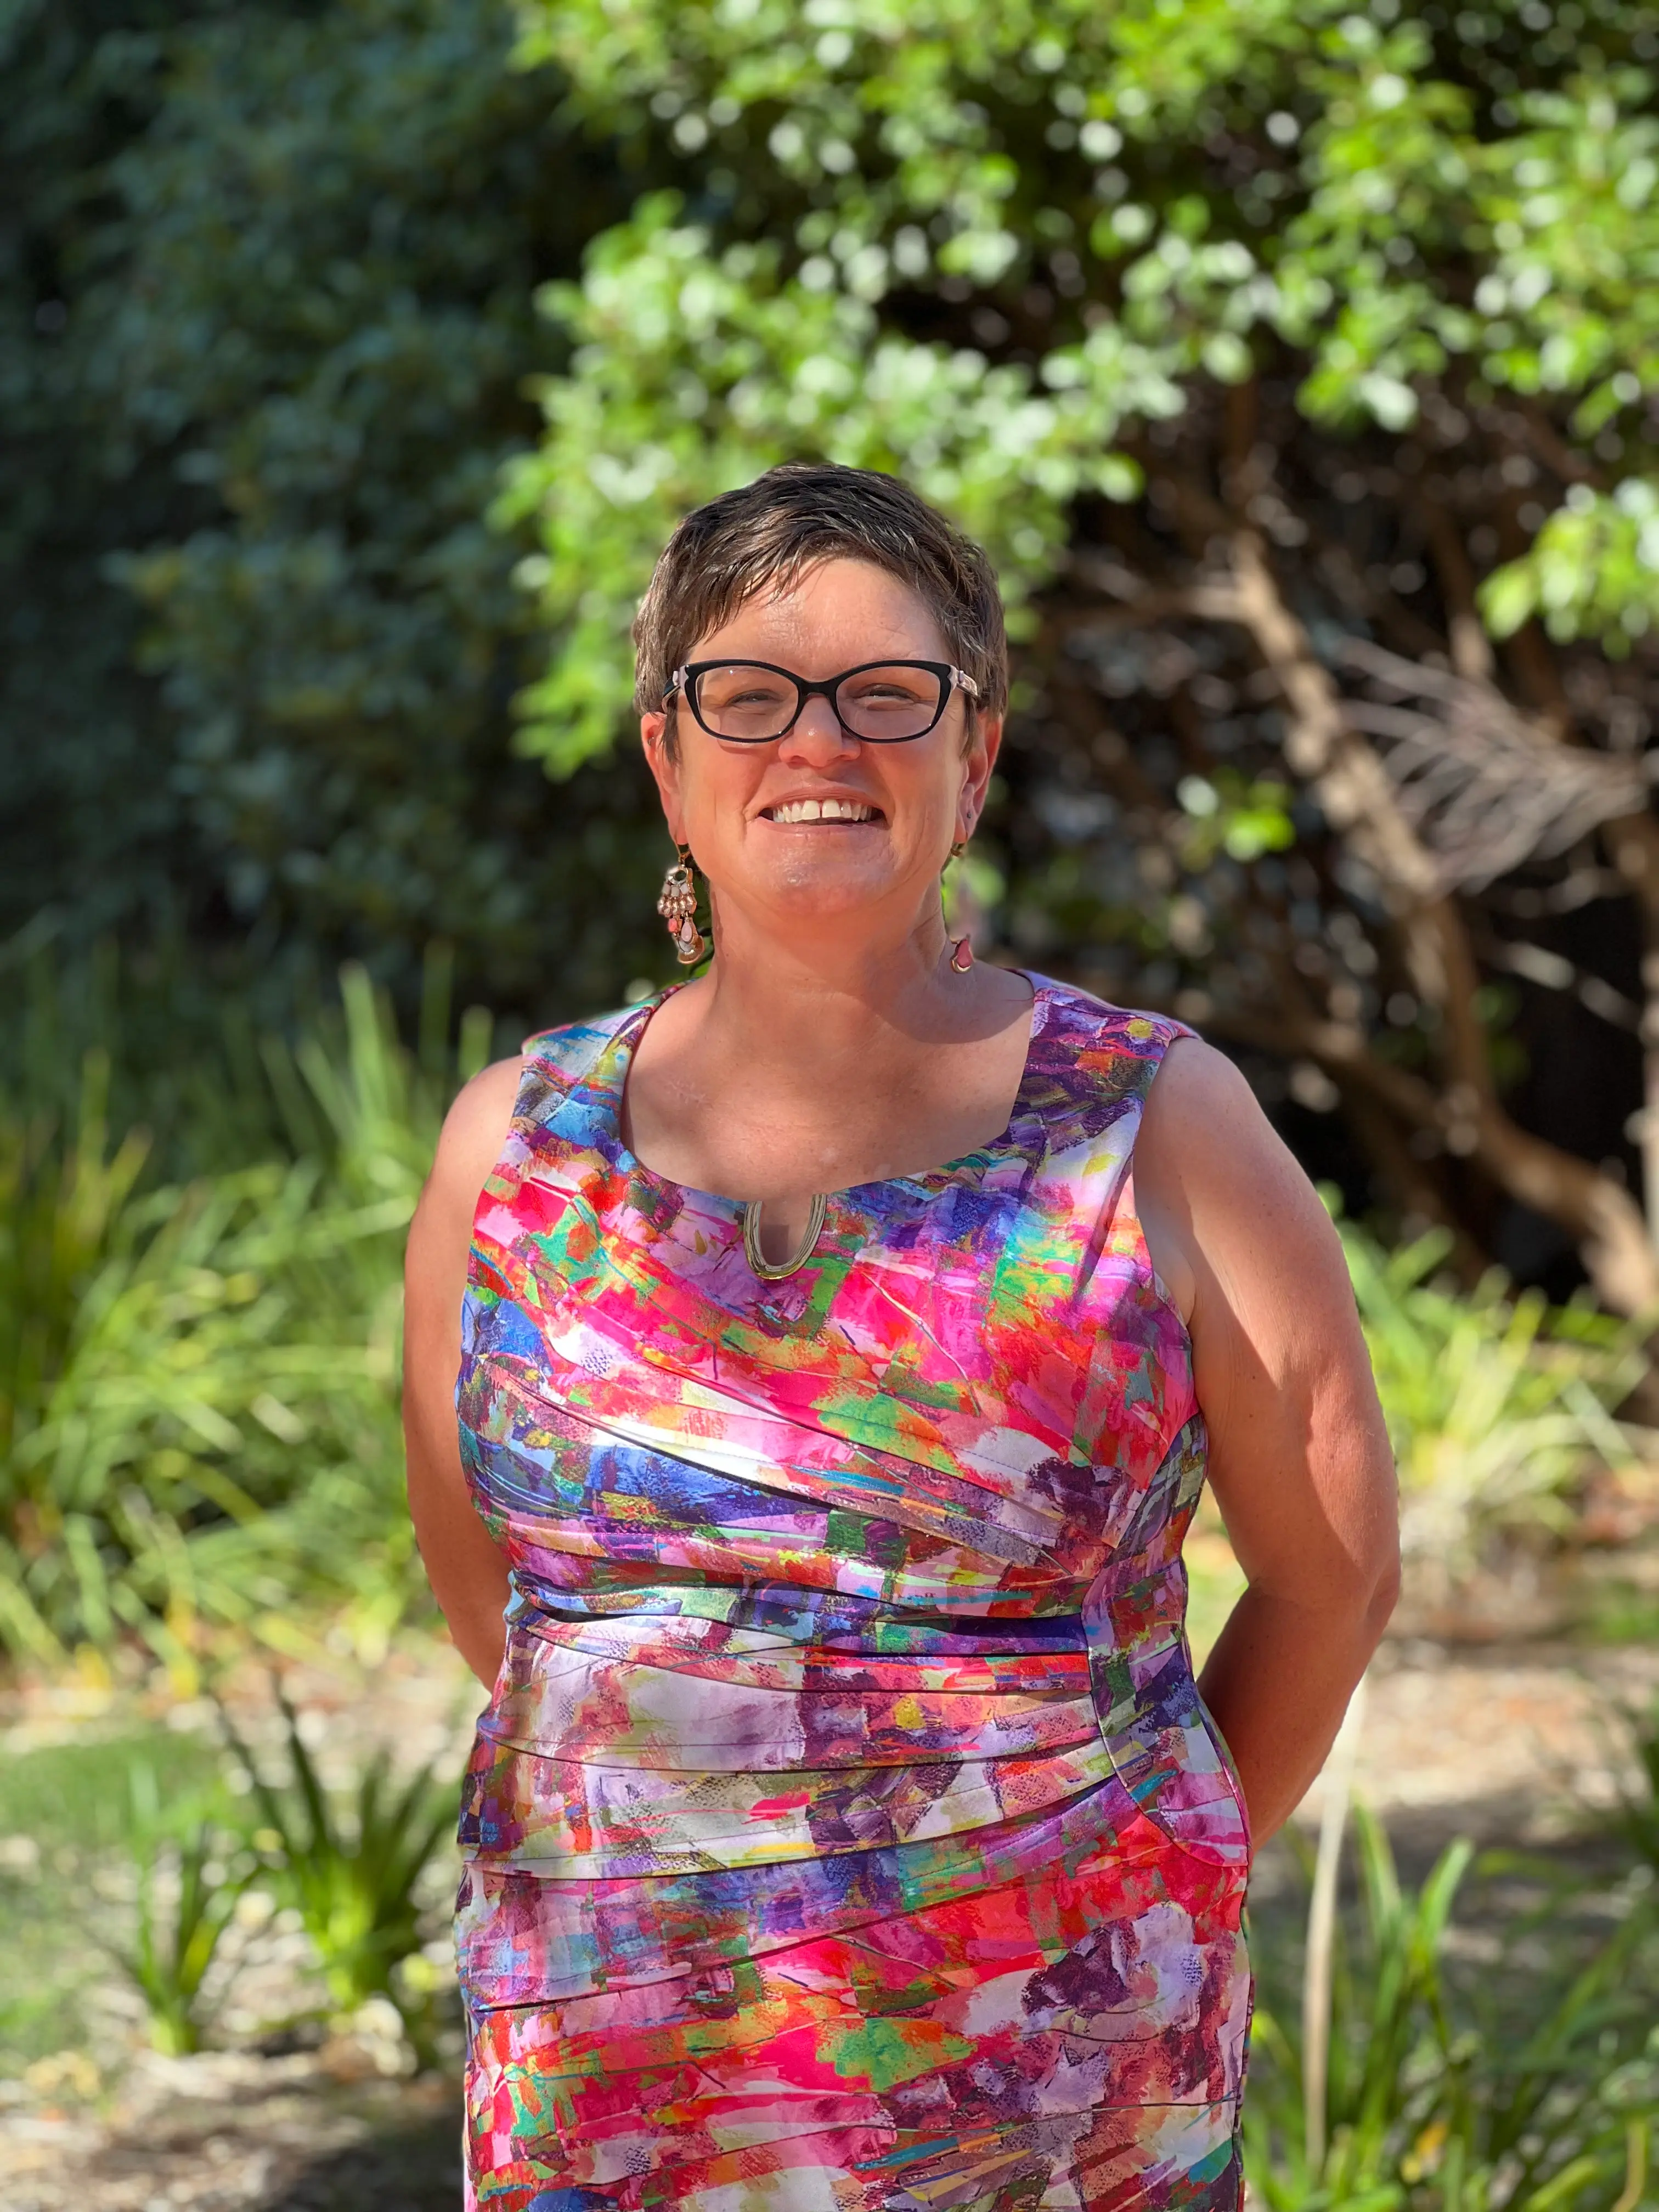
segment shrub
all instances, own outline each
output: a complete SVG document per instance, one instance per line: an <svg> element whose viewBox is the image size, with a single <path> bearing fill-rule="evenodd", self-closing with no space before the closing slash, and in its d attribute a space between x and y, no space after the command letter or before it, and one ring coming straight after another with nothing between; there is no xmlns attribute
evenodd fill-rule
<svg viewBox="0 0 1659 2212"><path fill-rule="evenodd" d="M278 1113L302 1140L291 1154L149 1190L142 1183L147 1140L135 1132L112 1150L106 1130L106 1060L88 1058L75 1131L15 1098L0 1102L0 1642L46 1664L132 1633L186 1676L204 1631L222 1624L290 1641L295 1601L343 1599L368 1630L383 1633L419 1586L403 1498L398 1419L401 1243L454 1075L424 1073L399 1046L362 970L343 976L343 1027L264 1055ZM472 1019L463 1039L464 1067L485 1056L488 1024Z"/></svg>
<svg viewBox="0 0 1659 2212"><path fill-rule="evenodd" d="M1384 1829L1360 1808L1355 1824L1362 1899L1358 1928L1340 1948L1333 1996L1323 2148L1310 2158L1303 2075L1304 2055L1280 1960L1265 1960L1245 2110L1246 2161L1253 2193L1273 2212L1635 2212L1643 2197L1652 2129L1659 2117L1659 2030L1652 2029L1655 1915L1644 1889L1629 1894L1623 1922L1558 1996L1538 2006L1518 2033L1451 1987L1445 1964L1454 1905L1474 1853L1466 1843L1452 1844L1418 1892L1401 1887Z"/></svg>
<svg viewBox="0 0 1659 2212"><path fill-rule="evenodd" d="M107 1947L146 2002L153 2046L169 2057L200 2050L208 2014L204 1989L247 1877L245 1870L232 1871L224 1862L234 1842L204 1824L180 1834L179 1816L164 1827L154 1767L141 1764L128 1770L133 1817L132 1851L136 1880L134 1929L131 1944Z"/></svg>
<svg viewBox="0 0 1659 2212"><path fill-rule="evenodd" d="M230 1751L246 1778L265 1828L256 1838L270 1854L278 1880L301 1916L335 2005L352 2011L374 1996L390 1996L404 2014L410 2001L394 1971L421 1948L419 1890L427 1866L457 1815L456 1792L435 1779L435 1759L394 1787L387 1753L379 1751L359 1770L347 1791L330 1793L304 1741L299 1717L279 1685L274 1690L286 1729L287 1786L272 1785L228 1717L221 1713Z"/></svg>
<svg viewBox="0 0 1659 2212"><path fill-rule="evenodd" d="M1515 1291L1501 1272L1491 1270L1471 1296L1460 1295L1436 1277L1451 1243L1447 1231L1433 1231L1390 1254L1352 1222L1338 1224L1400 1472L1402 1551L1420 1573L1449 1585L1468 1573L1492 1535L1522 1528L1560 1528L1569 1518L1565 1493L1591 1466L1627 1464L1638 1449L1637 1437L1612 1417L1644 1370L1638 1330L1575 1307L1553 1314L1536 1291Z"/></svg>

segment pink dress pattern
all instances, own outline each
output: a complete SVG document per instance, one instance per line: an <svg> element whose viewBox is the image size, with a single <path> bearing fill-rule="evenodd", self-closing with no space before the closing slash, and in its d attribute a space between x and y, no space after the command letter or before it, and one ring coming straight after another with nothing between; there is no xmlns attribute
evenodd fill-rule
<svg viewBox="0 0 1659 2212"><path fill-rule="evenodd" d="M468 2018L468 2190L489 2212L577 2212L674 2205L702 2212L1087 2212L1239 2203L1238 2120L1251 1994L1241 1921L1249 1843L1236 1777L1195 1688L1184 1631L1183 1536L1201 1488L1206 1450L1185 1328L1152 1268L1133 1201L1133 1147L1147 1091L1178 1025L1036 977L1031 1044L1009 1127L994 1144L934 1171L835 1194L813 1257L787 1280L759 1281L744 1259L740 1206L653 1174L622 1144L618 1115L629 1058L657 1002L531 1039L509 1139L476 1212L458 1400L464 1458L477 1506L514 1569L506 1652L465 1786L458 1945Z"/></svg>

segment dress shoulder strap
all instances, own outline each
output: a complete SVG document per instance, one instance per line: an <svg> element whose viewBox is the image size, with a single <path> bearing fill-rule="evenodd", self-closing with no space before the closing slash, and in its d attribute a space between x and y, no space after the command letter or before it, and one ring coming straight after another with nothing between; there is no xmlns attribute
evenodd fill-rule
<svg viewBox="0 0 1659 2212"><path fill-rule="evenodd" d="M646 1010L636 1006L536 1031L524 1039L520 1048L526 1062L526 1077L535 1073L544 1091L569 1093L591 1082L621 1030Z"/></svg>
<svg viewBox="0 0 1659 2212"><path fill-rule="evenodd" d="M1115 1006L1074 987L1036 978L1040 994L1039 1024L1033 1036L1025 1093L1027 1110L1039 1117L1047 1151L1067 1152L1125 1122L1136 1128L1145 1101L1171 1043L1195 1034L1184 1022L1160 1014Z"/></svg>
<svg viewBox="0 0 1659 2212"><path fill-rule="evenodd" d="M616 1045L620 1033L646 1010L635 1006L535 1032L523 1041L525 1063L515 1100L508 1143L497 1176L506 1182L522 1175L531 1162L571 1146L584 1150L615 1142L617 1079Z"/></svg>

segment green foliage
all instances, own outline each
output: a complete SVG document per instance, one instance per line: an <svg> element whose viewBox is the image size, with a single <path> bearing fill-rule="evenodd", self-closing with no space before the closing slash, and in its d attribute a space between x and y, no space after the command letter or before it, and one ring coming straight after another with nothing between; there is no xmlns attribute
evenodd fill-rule
<svg viewBox="0 0 1659 2212"><path fill-rule="evenodd" d="M1402 1549L1419 1570L1454 1582L1475 1564L1484 1540L1508 1528L1563 1527L1569 1517L1564 1493L1595 1466L1629 1464L1636 1443L1611 1417L1643 1372L1639 1329L1603 1322L1580 1310L1552 1317L1540 1293L1514 1291L1499 1272L1490 1273L1471 1297L1460 1295L1435 1279L1450 1246L1447 1232L1433 1231L1389 1254L1354 1223L1338 1224L1396 1458L1401 1487Z"/></svg>
<svg viewBox="0 0 1659 2212"><path fill-rule="evenodd" d="M1606 495L1581 483L1569 488L1565 506L1548 518L1525 556L1493 573L1483 589L1482 602L1488 624L1497 635L1510 635L1534 615L1540 615L1550 635L1561 640L1587 635L1595 637L1608 653L1622 659L1659 617L1659 481L1631 477Z"/></svg>
<svg viewBox="0 0 1659 2212"><path fill-rule="evenodd" d="M1317 2172L1310 2168L1306 2139L1302 2049L1291 2017L1259 2001L1253 2029L1254 2077L1247 2106L1247 2142L1253 2178L1276 2212L1316 2200L1342 2205L1375 2201L1379 2209L1405 2202L1394 2172L1403 2141L1413 2139L1433 2111L1432 2081L1449 2041L1440 1960L1455 1896L1473 1856L1473 1846L1459 1841L1444 1850L1419 1893L1402 1891L1384 1830L1362 1806L1353 1814L1365 1911L1363 1943L1341 1948L1334 1982L1324 2137L1328 2148Z"/></svg>
<svg viewBox="0 0 1659 2212"><path fill-rule="evenodd" d="M1139 487L1133 465L1103 446L1113 421L1082 385L1040 394L1017 369L991 368L980 354L883 337L872 307L817 270L785 279L775 245L738 243L714 254L708 228L679 222L680 201L668 194L650 199L594 249L583 284L548 288L541 298L578 347L573 375L543 385L549 432L538 453L514 462L495 514L507 523L537 516L546 550L520 565L520 580L542 587L544 611L566 634L550 674L524 698L534 718L526 738L555 773L565 774L610 743L633 684L629 616L661 544L687 509L805 449L848 464L900 472L955 514L991 550L1010 601L1065 534L1066 502L1085 489L1122 498ZM1175 392L1152 372L1137 396L1145 409L1176 406Z"/></svg>
<svg viewBox="0 0 1659 2212"><path fill-rule="evenodd" d="M223 1863L223 1854L234 1842L198 1823L181 1836L177 1813L163 1828L155 1770L147 1765L130 1769L135 1844L136 1904L134 1936L130 1946L111 1945L111 1954L137 1986L148 2008L153 2046L168 2057L200 2050L206 2021L203 1990L246 1878L234 1876Z"/></svg>
<svg viewBox="0 0 1659 2212"><path fill-rule="evenodd" d="M1636 1787L1625 1789L1615 1814L1615 1828L1629 1849L1659 1878L1659 1697L1654 1698L1645 1712L1633 1711L1626 1714L1629 1748L1634 1756L1637 1770Z"/></svg>
<svg viewBox="0 0 1659 2212"><path fill-rule="evenodd" d="M198 498L173 476L166 445L112 453L111 418L107 163L145 127L155 109L160 36L185 29L202 11L197 0L14 0L0 12L0 68L8 90L0 126L0 936L46 906L72 899L88 935L136 916L170 915L187 874L183 797L159 761L153 686L134 667L139 611L103 571L112 553L191 529ZM102 392L91 373L103 356Z"/></svg>
<svg viewBox="0 0 1659 2212"><path fill-rule="evenodd" d="M560 64L595 124L644 144L672 143L707 216L693 227L659 198L594 246L582 287L555 287L543 301L575 348L568 371L544 386L547 428L538 458L515 466L503 514L540 516L544 555L522 569L556 637L550 675L528 695L532 743L560 773L610 740L623 703L626 619L672 514L783 456L805 453L902 469L992 543L1015 595L1061 566L1079 498L1133 496L1139 477L1112 441L1286 354L1297 365L1304 416L1330 429L1407 429L1435 390L1547 400L1584 436L1616 421L1638 444L1647 434L1639 403L1659 380L1654 38L1644 10L1608 0L1540 40L1525 4L1443 23L1341 3L1089 7L1057 0L989 9L945 0L896 13L887 0L844 0L807 17L778 0L705 9L523 0L525 59ZM1638 623L1650 586L1615 560L1594 586L1594 607L1551 600L1560 631ZM1498 582L1498 612L1507 617L1520 586Z"/></svg>
<svg viewBox="0 0 1659 2212"><path fill-rule="evenodd" d="M187 1677L203 1632L229 1624L281 1640L296 1595L332 1595L352 1604L362 1634L385 1634L419 1583L403 1502L397 1402L401 1243L455 1073L420 1070L401 1048L362 970L346 971L339 1040L312 1035L292 1056L273 1042L265 1052L270 1085L297 1139L295 1154L145 1192L138 1182L144 1140L133 1134L111 1157L104 1132L106 1062L89 1060L76 1135L15 1099L0 1122L7 1170L0 1205L0 1635L16 1653L58 1662L76 1642L101 1647L133 1632ZM471 1073L488 1042L476 1020L464 1036L460 1072Z"/></svg>
<svg viewBox="0 0 1659 2212"><path fill-rule="evenodd" d="M1247 784L1236 770L1223 769L1213 781L1192 774L1181 779L1176 794L1191 826L1183 840L1182 863L1194 870L1204 870L1220 853L1237 861L1250 861L1268 852L1284 851L1295 842L1295 828L1289 811L1289 793L1284 785L1267 781Z"/></svg>
<svg viewBox="0 0 1659 2212"><path fill-rule="evenodd" d="M55 1838L69 1838L76 1848L98 1852L126 1846L133 1839L135 1818L150 1802L151 1783L161 1802L198 1807L210 1799L219 1762L201 1737L173 1729L52 1743L10 1752L0 1769L0 1833L28 1836L44 1845Z"/></svg>
<svg viewBox="0 0 1659 2212"><path fill-rule="evenodd" d="M204 1736L156 1724L147 1732L13 1754L0 1778L0 1832L13 1847L0 1863L0 2071L25 2057L55 2051L90 2033L89 2002L113 1966L143 1999L154 2047L172 2053L198 2050L210 2039L251 1959L236 1905L251 1890L297 1908L312 1953L281 2021L353 2013L379 1996L385 2026L398 2019L417 2059L435 2057L442 1983L419 1948L431 1928L430 1863L456 1814L453 1777L434 1778L434 1765L394 1784L383 1755L370 1755L334 1791L324 1787L296 1715L279 1697L286 1750L280 1778L228 1723L219 1748ZM264 1926L268 1908L246 1924Z"/></svg>
<svg viewBox="0 0 1659 2212"><path fill-rule="evenodd" d="M1532 1972L1527 2019L1518 2034L1477 2002L1461 2001L1447 1970L1453 1909L1474 1854L1467 1842L1449 1846L1418 1892L1401 1885L1385 1831L1361 1808L1355 1820L1363 1913L1358 1939L1342 1942L1334 1985L1327 2108L1327 2153L1316 2172L1307 2158L1301 2050L1284 1959L1267 1960L1255 2016L1250 2085L1243 2112L1249 2183L1273 2212L1601 2212L1633 2181L1628 2212L1642 2202L1648 2147L1659 2116L1659 2034L1650 2032L1655 1923L1650 1904L1635 1902L1616 1931L1540 2009Z"/></svg>
<svg viewBox="0 0 1659 2212"><path fill-rule="evenodd" d="M497 465L534 432L523 380L558 359L532 307L538 283L575 270L583 241L626 211L629 193L601 150L573 143L554 77L507 68L512 24L504 0L210 0L185 8L125 0L23 0L0 27L13 98L0 125L0 177L19 216L0 233L0 479L9 505L0 546L9 620L0 725L0 935L50 902L76 938L117 925L149 937L179 929L277 1021L346 953L364 957L411 1002L426 944L442 938L496 1003L544 1008L549 975L581 1003L616 994L652 942L651 836L643 778L613 777L553 797L536 768L513 757L510 696L529 670L511 567L524 550L486 526Z"/></svg>
<svg viewBox="0 0 1659 2212"><path fill-rule="evenodd" d="M507 903L520 918L531 891L489 821L489 752L511 655L507 547L491 539L481 520L495 469L522 420L515 386L534 359L527 315L538 240L563 216L549 88L504 70L502 14L485 0L436 7L398 0L352 0L352 4L205 24L173 49L167 98L151 131L114 164L132 290L112 337L128 436L183 434L182 468L216 494L214 522L126 563L125 577L153 617L145 657L160 674L198 793L192 811L230 864L229 896L244 916L282 907L314 913L323 933L367 922L378 942L467 931L474 906Z"/></svg>
<svg viewBox="0 0 1659 2212"><path fill-rule="evenodd" d="M348 2011L380 1995L406 2006L409 1998L394 1972L421 1944L419 1886L428 1863L456 1816L453 1792L434 1779L435 1759L394 1788L387 1754L379 1752L362 1768L343 1803L336 1801L325 1787L302 1735L300 1718L278 1685L275 1692L285 1726L289 1777L286 1788L273 1787L222 1708L222 1720L230 1750L248 1782L266 1831L257 1838L272 1855L277 1879L303 1921L332 2001Z"/></svg>
<svg viewBox="0 0 1659 2212"><path fill-rule="evenodd" d="M163 1802L194 1812L215 1809L216 1754L201 1738L173 1729L155 1727L106 1736L82 1728L72 1741L26 1747L13 1741L0 1764L0 2071L87 2044L111 1976L110 1954L91 1940L94 1933L130 1938L135 1881L166 1840L155 1833L141 1844L135 1825L137 1813L149 1802L148 1775ZM112 1909L96 1887L106 1875L122 1902ZM99 1909L89 1912L88 1899L99 1893Z"/></svg>

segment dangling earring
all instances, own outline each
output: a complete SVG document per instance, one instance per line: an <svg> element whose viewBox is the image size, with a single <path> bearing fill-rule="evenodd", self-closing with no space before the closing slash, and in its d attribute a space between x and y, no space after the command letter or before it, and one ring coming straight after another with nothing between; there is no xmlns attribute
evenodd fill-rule
<svg viewBox="0 0 1659 2212"><path fill-rule="evenodd" d="M974 966L974 955L970 937L964 935L952 941L950 965L955 972L966 975ZM967 841L960 840L952 845L946 866L963 855L967 848Z"/></svg>
<svg viewBox="0 0 1659 2212"><path fill-rule="evenodd" d="M704 939L696 922L696 896L690 848L677 843L678 860L667 869L656 908L666 923L680 964L690 966L702 958L706 948Z"/></svg>

